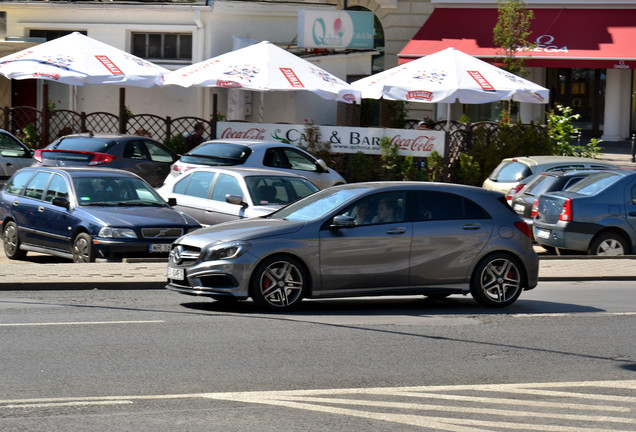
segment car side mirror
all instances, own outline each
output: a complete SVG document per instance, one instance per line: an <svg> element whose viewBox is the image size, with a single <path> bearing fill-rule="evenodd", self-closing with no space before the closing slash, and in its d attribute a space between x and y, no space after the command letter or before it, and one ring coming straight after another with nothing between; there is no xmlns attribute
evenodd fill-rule
<svg viewBox="0 0 636 432"><path fill-rule="evenodd" d="M329 170L325 162L321 159L317 159L315 163L318 168L321 172L329 172Z"/></svg>
<svg viewBox="0 0 636 432"><path fill-rule="evenodd" d="M350 216L340 215L334 217L330 226L331 229L350 228L354 227L356 226L354 218Z"/></svg>
<svg viewBox="0 0 636 432"><path fill-rule="evenodd" d="M63 197L54 197L52 201L52 205L65 208L65 209L69 210L70 206L70 203L68 199Z"/></svg>
<svg viewBox="0 0 636 432"><path fill-rule="evenodd" d="M169 199L168 197L167 204L171 207L173 207L177 205L177 199L174 197L170 197Z"/></svg>
<svg viewBox="0 0 636 432"><path fill-rule="evenodd" d="M248 207L248 203L244 201L242 196L230 194L226 194L226 202L231 203L229 204L239 205L243 207Z"/></svg>

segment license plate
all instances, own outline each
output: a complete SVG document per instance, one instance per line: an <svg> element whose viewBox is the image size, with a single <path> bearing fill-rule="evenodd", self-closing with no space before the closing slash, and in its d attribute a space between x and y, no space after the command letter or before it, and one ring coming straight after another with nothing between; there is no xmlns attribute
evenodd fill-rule
<svg viewBox="0 0 636 432"><path fill-rule="evenodd" d="M524 206L520 204L515 204L513 208L515 212L522 214L524 210Z"/></svg>
<svg viewBox="0 0 636 432"><path fill-rule="evenodd" d="M169 279L180 280L184 280L185 276L184 269L180 268L167 267L167 276Z"/></svg>
<svg viewBox="0 0 636 432"><path fill-rule="evenodd" d="M550 237L550 230L546 230L537 228L535 234L537 238L549 239L548 238Z"/></svg>
<svg viewBox="0 0 636 432"><path fill-rule="evenodd" d="M155 252L166 253L170 252L171 246L171 244L151 244L149 247L150 252Z"/></svg>

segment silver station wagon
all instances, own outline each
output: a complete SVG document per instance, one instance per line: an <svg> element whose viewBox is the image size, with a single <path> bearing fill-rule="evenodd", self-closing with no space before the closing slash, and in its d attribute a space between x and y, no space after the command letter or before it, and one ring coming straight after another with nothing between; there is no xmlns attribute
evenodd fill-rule
<svg viewBox="0 0 636 432"><path fill-rule="evenodd" d="M522 291L535 288L538 276L538 258L533 250L530 229L508 205L502 195L476 187L426 182L378 182L341 185L319 191L263 218L254 218L215 225L183 236L174 243L169 258L167 288L184 294L208 296L218 300L242 300L250 297L261 309L281 311L298 306L302 299L352 296L421 294L438 299L453 294L471 294L476 301L487 307L504 307L516 301Z"/></svg>

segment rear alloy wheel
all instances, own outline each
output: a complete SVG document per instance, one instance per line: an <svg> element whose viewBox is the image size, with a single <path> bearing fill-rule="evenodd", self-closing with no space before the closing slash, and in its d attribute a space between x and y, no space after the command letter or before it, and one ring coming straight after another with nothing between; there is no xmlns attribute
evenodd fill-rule
<svg viewBox="0 0 636 432"><path fill-rule="evenodd" d="M503 253L489 256L484 259L478 264L473 273L471 280L470 288L471 294L476 301L484 306L494 308L499 308L507 306L515 302L520 295L522 290L522 275L518 261L511 256Z"/></svg>
<svg viewBox="0 0 636 432"><path fill-rule="evenodd" d="M92 239L87 233L80 233L74 239L72 248L73 260L76 263L86 263L95 261L95 257Z"/></svg>
<svg viewBox="0 0 636 432"><path fill-rule="evenodd" d="M20 249L20 243L19 236L18 227L16 223L12 221L6 223L4 230L3 235L4 248L6 256L10 259L16 259L16 260L24 258L26 256L26 252Z"/></svg>
<svg viewBox="0 0 636 432"><path fill-rule="evenodd" d="M589 253L592 255L605 256L622 256L626 254L628 248L627 243L623 236L615 233L605 233L595 238L591 244Z"/></svg>
<svg viewBox="0 0 636 432"><path fill-rule="evenodd" d="M288 311L298 306L303 298L307 276L301 263L296 259L289 257L271 257L260 263L256 269L252 278L250 294L255 303L261 308L272 311Z"/></svg>

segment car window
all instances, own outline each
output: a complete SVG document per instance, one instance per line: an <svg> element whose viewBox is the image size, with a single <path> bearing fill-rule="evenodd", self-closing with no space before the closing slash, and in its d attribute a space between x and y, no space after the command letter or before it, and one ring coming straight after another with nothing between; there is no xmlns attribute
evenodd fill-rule
<svg viewBox="0 0 636 432"><path fill-rule="evenodd" d="M346 209L342 214L354 218L356 225L364 225L401 222L405 221L406 197L406 192L401 191L395 192L388 192L376 194L362 199Z"/></svg>
<svg viewBox="0 0 636 432"><path fill-rule="evenodd" d="M282 151L287 161L288 166L292 169L316 172L318 168L314 160L303 153L294 149L284 148Z"/></svg>
<svg viewBox="0 0 636 432"><path fill-rule="evenodd" d="M51 148L65 150L71 150L91 152L106 152L116 144L115 141L109 138L83 137L68 137L62 139L51 146Z"/></svg>
<svg viewBox="0 0 636 432"><path fill-rule="evenodd" d="M44 191L50 179L52 174L49 172L38 172L29 182L26 187L24 195L28 197L41 200Z"/></svg>
<svg viewBox="0 0 636 432"><path fill-rule="evenodd" d="M230 194L234 195L243 196L243 192L240 186L238 179L232 176L225 174L219 174L217 179L214 185L214 188L211 199L213 200L225 202L226 198L226 195Z"/></svg>
<svg viewBox="0 0 636 432"><path fill-rule="evenodd" d="M272 176L246 176L245 180L249 192L255 204L288 204L318 191L318 188L304 178L296 177Z"/></svg>
<svg viewBox="0 0 636 432"><path fill-rule="evenodd" d="M173 155L170 152L151 141L146 141L145 144L148 152L150 156L151 160L158 162L173 163L174 161Z"/></svg>
<svg viewBox="0 0 636 432"><path fill-rule="evenodd" d="M474 219L491 219L490 214L473 201L462 196L451 193L436 191L418 191L416 195L416 220L420 221L429 220L451 220Z"/></svg>
<svg viewBox="0 0 636 432"><path fill-rule="evenodd" d="M609 172L600 172L593 175L591 175L581 181L568 189L568 191L590 196L595 194L603 190L619 180L623 176Z"/></svg>
<svg viewBox="0 0 636 432"><path fill-rule="evenodd" d="M16 195L20 195L24 189L28 180L34 175L33 171L24 171L16 174L7 184L5 188L5 192Z"/></svg>
<svg viewBox="0 0 636 432"><path fill-rule="evenodd" d="M4 157L31 157L30 152L21 144L15 139L12 136L2 133L0 135L0 154Z"/></svg>
<svg viewBox="0 0 636 432"><path fill-rule="evenodd" d="M631 192L632 200L632 204L636 204L636 186L635 184L632 188Z"/></svg>
<svg viewBox="0 0 636 432"><path fill-rule="evenodd" d="M131 159L140 160L147 160L148 158L147 153L146 155L145 147L143 142L139 140L140 141L131 141L127 142L124 152L124 157Z"/></svg>
<svg viewBox="0 0 636 432"><path fill-rule="evenodd" d="M46 192L45 201L52 202L53 198L59 197L68 199L68 187L66 182L62 176L58 174L54 174Z"/></svg>
<svg viewBox="0 0 636 432"><path fill-rule="evenodd" d="M581 170L585 168L585 166L581 164L570 164L566 165L560 165L546 169L546 172L561 171L572 171Z"/></svg>
<svg viewBox="0 0 636 432"><path fill-rule="evenodd" d="M315 220L334 210L354 197L367 189L363 185L358 189L332 190L333 188L324 189L301 200L287 206L270 215L271 218L278 219L283 219L295 221L308 221Z"/></svg>
<svg viewBox="0 0 636 432"><path fill-rule="evenodd" d="M207 144L202 144L189 153L181 157L181 162L188 163L216 166L225 166L240 165L244 163L252 151L249 147L241 145L225 143L211 143Z"/></svg>
<svg viewBox="0 0 636 432"><path fill-rule="evenodd" d="M522 180L532 174L530 167L523 163L516 161L504 161L494 170L490 177L491 180L499 182L517 182Z"/></svg>
<svg viewBox="0 0 636 432"><path fill-rule="evenodd" d="M207 198L209 192L210 186L213 181L216 174L212 172L200 171L192 174L189 178L183 180L188 180L187 186L184 191L183 194L190 196L202 198ZM178 193L175 189L175 193Z"/></svg>
<svg viewBox="0 0 636 432"><path fill-rule="evenodd" d="M166 206L165 201L148 185L142 179L127 177L77 177L73 179L73 184L77 195L78 205L83 206L119 206L123 205L136 206Z"/></svg>
<svg viewBox="0 0 636 432"><path fill-rule="evenodd" d="M543 193L554 183L555 179L554 177L545 175L540 175L536 177L536 178L529 182L523 190L523 193L527 195L537 196Z"/></svg>

